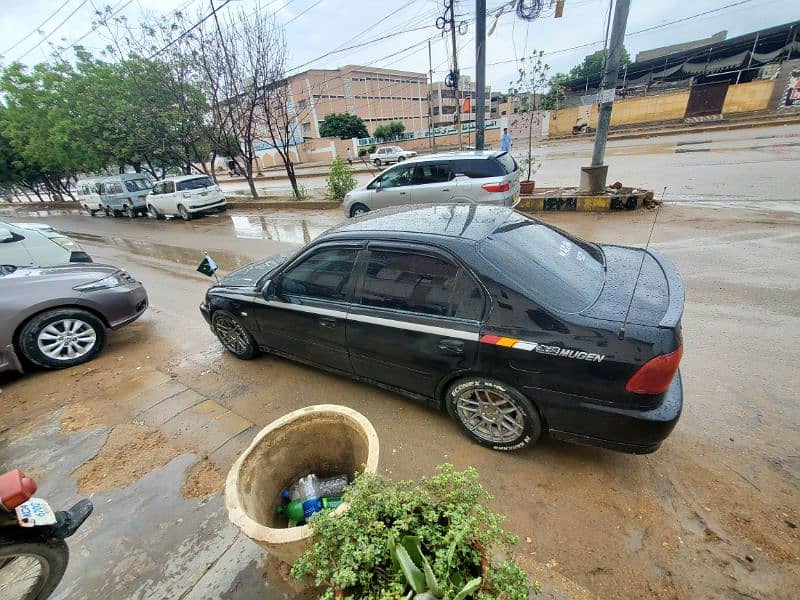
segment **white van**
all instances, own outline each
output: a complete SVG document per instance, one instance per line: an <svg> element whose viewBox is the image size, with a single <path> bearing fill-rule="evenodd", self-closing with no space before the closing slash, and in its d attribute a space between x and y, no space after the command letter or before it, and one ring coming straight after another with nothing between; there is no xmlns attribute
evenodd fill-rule
<svg viewBox="0 0 800 600"><path fill-rule="evenodd" d="M139 173L124 173L101 179L99 192L103 208L107 216L118 216L124 213L127 217L134 218L140 214L147 214L146 199L152 188L152 184L147 175Z"/></svg>
<svg viewBox="0 0 800 600"><path fill-rule="evenodd" d="M72 240L54 231L52 236L44 232L26 228L15 224L0 221L0 265L9 265L17 267L47 267L74 262L93 262L88 254L81 250L79 245Z"/></svg>
<svg viewBox="0 0 800 600"><path fill-rule="evenodd" d="M77 199L81 206L92 216L99 212L103 211L103 207L99 191L102 178L95 178L91 179L86 179L78 181L77 186Z"/></svg>

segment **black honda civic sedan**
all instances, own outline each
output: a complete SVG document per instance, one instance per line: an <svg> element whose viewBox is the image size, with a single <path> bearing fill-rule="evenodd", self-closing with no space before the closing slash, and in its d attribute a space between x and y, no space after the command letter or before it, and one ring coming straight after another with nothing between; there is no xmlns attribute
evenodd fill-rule
<svg viewBox="0 0 800 600"><path fill-rule="evenodd" d="M209 289L200 310L226 349L245 360L263 350L397 391L446 410L473 440L497 450L514 450L534 443L545 430L554 438L635 453L654 452L674 428L682 409L682 386L678 368L682 353L681 319L684 303L684 288L676 268L656 250L590 243L509 208L471 205L400 207L372 212L330 230L293 255L278 255L232 272Z"/></svg>

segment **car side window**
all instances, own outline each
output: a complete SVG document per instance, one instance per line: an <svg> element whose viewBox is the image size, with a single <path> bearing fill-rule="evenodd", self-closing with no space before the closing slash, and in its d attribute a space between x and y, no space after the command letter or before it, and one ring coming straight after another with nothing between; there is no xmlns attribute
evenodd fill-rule
<svg viewBox="0 0 800 600"><path fill-rule="evenodd" d="M449 181L451 177L450 170L448 163L438 163L436 164L422 165L414 168L413 183L416 185L420 185L445 182Z"/></svg>
<svg viewBox="0 0 800 600"><path fill-rule="evenodd" d="M153 195L157 195L162 193L163 185L162 183L158 183L153 186L152 193Z"/></svg>
<svg viewBox="0 0 800 600"><path fill-rule="evenodd" d="M413 167L397 167L388 171L381 177L380 184L381 189L390 188L411 185L412 179Z"/></svg>
<svg viewBox="0 0 800 600"><path fill-rule="evenodd" d="M486 159L461 159L454 162L453 167L456 173L463 174L470 178L484 178L502 176L506 174L501 165L494 161Z"/></svg>
<svg viewBox="0 0 800 600"><path fill-rule="evenodd" d="M165 182L164 185L163 189L163 193L173 193L175 190L175 186L174 182Z"/></svg>
<svg viewBox="0 0 800 600"><path fill-rule="evenodd" d="M400 310L427 315L442 316L453 316L453 303L457 286L459 268L449 260L439 257L410 251L392 250L369 250L366 271L361 297L361 304L373 307ZM467 307L463 309L459 308L459 312L467 312Z"/></svg>
<svg viewBox="0 0 800 600"><path fill-rule="evenodd" d="M346 299L347 285L351 277L355 260L358 250L354 248L327 248L316 252L284 273L280 280L280 293L287 295L297 295L329 300L337 300L342 301Z"/></svg>

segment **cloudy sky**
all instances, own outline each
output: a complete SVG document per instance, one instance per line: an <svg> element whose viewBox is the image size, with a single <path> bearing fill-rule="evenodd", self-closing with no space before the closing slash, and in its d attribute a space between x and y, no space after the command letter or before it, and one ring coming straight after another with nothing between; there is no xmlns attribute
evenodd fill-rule
<svg viewBox="0 0 800 600"><path fill-rule="evenodd" d="M275 13L287 32L290 68L333 68L350 63L424 72L428 70L427 40L431 39L434 78L441 81L448 70L450 36L444 40L434 25L437 17L442 14L442 0L232 0L221 10L264 10ZM115 12L134 23L144 11L162 15L179 8L193 14L209 14L210 0L55 0L0 0L0 54L5 65L16 59L31 64L49 59L53 44L68 46L79 43L98 52L107 42L91 28L95 11L109 4ZM800 3L796 0L632 0L625 44L632 56L638 51L708 36L725 29L730 37L800 19ZM541 48L553 72L568 70L587 54L602 47L609 0L566 0L563 18L553 19L552 10L546 8L540 18L532 22L521 21L512 13L502 15L487 43L487 80L496 89L506 90L516 71L515 60ZM461 72L474 76L474 0L456 0L456 11L466 30L458 39ZM505 4L504 0L486 0L490 11ZM215 0L218 7L226 0Z"/></svg>

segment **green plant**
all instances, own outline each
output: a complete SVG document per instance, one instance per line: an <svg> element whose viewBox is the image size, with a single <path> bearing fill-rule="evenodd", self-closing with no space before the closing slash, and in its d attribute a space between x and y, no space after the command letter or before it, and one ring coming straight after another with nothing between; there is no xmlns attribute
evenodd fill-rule
<svg viewBox="0 0 800 600"><path fill-rule="evenodd" d="M358 156L361 157L365 156L369 154L369 150L366 148L360 148L358 151Z"/></svg>
<svg viewBox="0 0 800 600"><path fill-rule="evenodd" d="M532 148L533 124L541 118L537 103L537 94L540 95L547 83L547 74L550 66L542 61L543 51L534 51L530 57L521 59L521 64L518 68L518 80L510 84L512 91L512 102L519 101L520 106L516 113L518 118L513 121L511 125L515 126L520 118L524 121L528 129L526 157L522 160L527 166L527 182L535 171L534 166L536 162L532 154Z"/></svg>
<svg viewBox="0 0 800 600"><path fill-rule="evenodd" d="M508 553L517 538L501 528L505 517L489 510L485 504L492 498L478 482L478 472L472 467L460 472L448 464L437 467L437 474L417 481L395 481L373 474L361 474L344 494L349 510L335 517L330 513L321 513L310 520L312 529L311 546L292 566L292 575L298 578L310 576L325 589L320 598L331 600L338 591L346 598L360 598L366 600L385 600L403 597L411 598L417 589L425 589L435 597L455 599L465 586L480 577L481 589L463 592L478 600L501 598L505 600L527 600L530 584L526 575L511 559L499 562L490 558L496 553ZM425 581L420 582L419 571ZM409 576L416 582L409 584Z"/></svg>
<svg viewBox="0 0 800 600"><path fill-rule="evenodd" d="M301 183L297 183L297 190L295 194L295 199L300 200L307 199L310 195L308 189Z"/></svg>
<svg viewBox="0 0 800 600"><path fill-rule="evenodd" d="M351 168L347 163L337 156L331 164L327 180L328 195L333 198L341 198L356 186L357 182L354 176Z"/></svg>

